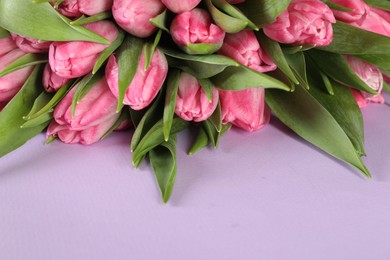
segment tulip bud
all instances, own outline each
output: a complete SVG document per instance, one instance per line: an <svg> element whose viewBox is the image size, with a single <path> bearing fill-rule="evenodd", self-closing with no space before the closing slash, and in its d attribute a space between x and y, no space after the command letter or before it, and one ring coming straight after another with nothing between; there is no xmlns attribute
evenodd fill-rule
<svg viewBox="0 0 390 260"><path fill-rule="evenodd" d="M14 33L11 33L13 39L18 47L22 50L27 53L43 53L48 52L51 42L41 42L37 39L30 38L18 35Z"/></svg>
<svg viewBox="0 0 390 260"><path fill-rule="evenodd" d="M161 0L162 3L170 10L175 13L180 13L192 10L193 9L202 1L200 0L183 0L179 1L171 0Z"/></svg>
<svg viewBox="0 0 390 260"><path fill-rule="evenodd" d="M121 114L116 113L117 102L116 99L111 92L104 77L80 100L80 101L76 106L75 113L72 118L71 109L72 101L76 88L73 88L60 102L56 107L53 114L54 116L54 120L50 125L47 132L47 137L56 136L62 141L66 143L74 143L91 144L98 141L115 123Z"/></svg>
<svg viewBox="0 0 390 260"><path fill-rule="evenodd" d="M218 90L215 88L213 88L212 93L212 101L209 100L205 92L195 77L187 73L182 72L179 79L179 85L175 109L175 112L178 116L187 121L193 121L198 122L203 121L209 118L212 114L216 108L218 103Z"/></svg>
<svg viewBox="0 0 390 260"><path fill-rule="evenodd" d="M50 47L49 52L49 63L52 70L59 76L65 78L76 78L86 74L92 70L100 54L108 45L90 42L78 41L73 41L71 42L53 42ZM106 21L100 21L96 22L85 24L86 28L104 37L112 43L117 38L118 30L112 22Z"/></svg>
<svg viewBox="0 0 390 260"><path fill-rule="evenodd" d="M325 46L330 44L333 38L333 30L331 24L336 22L332 12L328 6L319 0L293 0L285 11L279 15L274 23L264 27L264 33L270 38L276 41L287 44L311 45L318 46Z"/></svg>
<svg viewBox="0 0 390 260"><path fill-rule="evenodd" d="M25 82L33 70L33 65L25 68L15 71L0 78L0 103L5 103L12 99L13 96L18 92ZM4 70L8 66L21 57L26 54L26 53L19 49L15 49L0 57L0 71Z"/></svg>
<svg viewBox="0 0 390 260"><path fill-rule="evenodd" d="M112 6L113 0L65 0L57 8L59 12L65 16L70 17L79 17L84 14L91 16L94 15L98 14L102 12L110 10Z"/></svg>
<svg viewBox="0 0 390 260"><path fill-rule="evenodd" d="M117 24L126 31L135 36L142 38L149 37L157 29L150 21L150 19L158 15L164 11L165 7L160 0L114 0L113 3L112 10L113 16Z"/></svg>
<svg viewBox="0 0 390 260"><path fill-rule="evenodd" d="M168 72L168 64L164 54L157 49L154 53L150 64L147 70L144 70L145 60L144 52L141 55L136 73L126 92L123 103L130 106L133 110L140 110L148 106L156 96L160 90L164 82ZM113 54L109 59L106 69L106 75L109 87L114 95L118 98L118 65L115 57Z"/></svg>
<svg viewBox="0 0 390 260"><path fill-rule="evenodd" d="M368 13L370 8L369 7L363 0L331 0L332 3L342 6L351 10L353 11L349 11L333 10L334 16L339 20L348 23L355 22L360 23L361 20L364 20Z"/></svg>
<svg viewBox="0 0 390 260"><path fill-rule="evenodd" d="M193 10L179 14L173 19L170 29L172 38L176 44L186 52L190 54L208 54L217 51L222 45L225 36L225 32L221 28L214 24L212 22L211 16L204 9L195 8Z"/></svg>
<svg viewBox="0 0 390 260"><path fill-rule="evenodd" d="M11 37L6 37L8 38L1 38L0 41L0 57L13 50L17 48L17 47L14 41Z"/></svg>
<svg viewBox="0 0 390 260"><path fill-rule="evenodd" d="M230 122L234 125L240 128L250 132L260 129L269 123L270 119L271 113L270 109L266 105L264 100L265 94L265 90L262 88L250 88L245 90L235 91L219 90L219 95L221 104L222 116L224 125L225 124Z"/></svg>
<svg viewBox="0 0 390 260"><path fill-rule="evenodd" d="M274 63L262 49L253 31L248 30L244 30L234 34L230 34L226 35L222 48L217 52L220 54L229 57L250 68L259 72L266 72L275 70L277 67Z"/></svg>
<svg viewBox="0 0 390 260"><path fill-rule="evenodd" d="M46 64L43 74L42 79L42 83L44 87L47 92L55 92L69 81L70 80L59 76L51 70L50 65L48 64Z"/></svg>

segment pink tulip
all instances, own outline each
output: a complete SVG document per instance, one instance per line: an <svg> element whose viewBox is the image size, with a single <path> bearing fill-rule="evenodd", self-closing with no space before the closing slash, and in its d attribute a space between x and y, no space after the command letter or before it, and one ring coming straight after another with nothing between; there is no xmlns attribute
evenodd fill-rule
<svg viewBox="0 0 390 260"><path fill-rule="evenodd" d="M182 71L179 81L179 86L176 104L175 108L175 112L178 116L187 121L193 121L198 122L203 121L209 118L212 114L216 108L218 103L218 90L215 88L213 88L212 93L212 101L210 102L205 92L196 78L189 74Z"/></svg>
<svg viewBox="0 0 390 260"><path fill-rule="evenodd" d="M77 104L74 116L71 115L71 107L72 101L76 88L73 88L57 106L54 111L54 120L50 125L47 132L47 137L56 136L62 141L66 143L74 143L91 144L98 141L114 124L118 119L120 114L116 113L117 101L110 91L105 78L102 78L81 101Z"/></svg>
<svg viewBox="0 0 390 260"><path fill-rule="evenodd" d="M253 31L248 30L244 30L234 34L230 34L226 35L224 42L221 48L218 53L229 57L250 68L259 72L266 72L275 70L277 67L264 51L262 50L258 41Z"/></svg>
<svg viewBox="0 0 390 260"><path fill-rule="evenodd" d="M131 34L141 38L149 37L157 29L149 20L154 17L158 15L164 11L165 7L160 0L114 0L112 8L113 17L118 25Z"/></svg>
<svg viewBox="0 0 390 260"><path fill-rule="evenodd" d="M221 28L214 24L212 22L211 16L204 9L195 8L193 10L179 14L175 17L171 24L170 30L171 32L172 38L177 45L187 52L191 54L207 54L218 50L222 45L225 36L225 32ZM193 44L208 44L208 47L203 50L195 50L188 46Z"/></svg>
<svg viewBox="0 0 390 260"><path fill-rule="evenodd" d="M58 11L65 16L70 17L79 17L84 14L91 16L94 15L110 10L113 2L113 0L64 0L58 7Z"/></svg>
<svg viewBox="0 0 390 260"><path fill-rule="evenodd" d="M333 38L333 34L332 23L335 23L335 19L332 12L328 6L319 0L293 0L285 11L277 17L277 20L273 23L264 27L264 33L270 38L276 41L287 44L325 46L330 44Z"/></svg>
<svg viewBox="0 0 390 260"><path fill-rule="evenodd" d="M358 22L366 17L368 12L369 12L369 6L362 0L331 0L331 2L349 9L353 11L347 11L349 12L338 10L332 10L336 19L347 23L354 22Z"/></svg>
<svg viewBox="0 0 390 260"><path fill-rule="evenodd" d="M145 58L142 52L139 62L138 68L135 75L126 92L123 103L130 106L133 110L140 110L148 106L153 100L161 89L168 72L168 64L164 54L157 49L153 55L152 60L147 70L144 70ZM109 59L106 69L106 75L109 87L114 95L118 98L118 65L115 57L113 54Z"/></svg>
<svg viewBox="0 0 390 260"><path fill-rule="evenodd" d="M25 82L33 70L33 65L25 68L15 71L0 78L0 103L7 102L12 99L13 96L18 92ZM26 54L26 53L19 49L15 49L0 57L0 71L2 71L9 65L21 57Z"/></svg>
<svg viewBox="0 0 390 260"><path fill-rule="evenodd" d="M51 42L41 42L37 39L30 38L18 35L14 33L11 33L13 39L18 47L22 50L27 53L43 53L48 52Z"/></svg>
<svg viewBox="0 0 390 260"><path fill-rule="evenodd" d="M6 37L8 38L1 38L0 41L0 57L13 50L17 48L17 47L14 41L11 37Z"/></svg>
<svg viewBox="0 0 390 260"><path fill-rule="evenodd" d="M352 56L347 55L344 56L346 60L350 66L359 77L371 88L379 94L376 95L370 94L363 91L358 91L354 90L353 92L356 99L360 107L366 106L370 102L381 103L385 102L381 93L383 86L383 77L381 71L375 66Z"/></svg>
<svg viewBox="0 0 390 260"><path fill-rule="evenodd" d="M238 91L231 91L219 90L219 95L221 104L223 123L225 124L230 122L234 125L247 131L251 132L259 129L263 127L269 123L270 119L271 113L270 109L266 105L264 100L265 94L265 90L261 88L251 88L247 89Z"/></svg>
<svg viewBox="0 0 390 260"><path fill-rule="evenodd" d="M162 3L170 10L175 13L180 13L192 10L193 9L202 1L200 0L183 0L179 1L171 0L161 0Z"/></svg>
<svg viewBox="0 0 390 260"><path fill-rule="evenodd" d="M42 83L44 87L47 92L55 92L69 81L70 80L59 76L51 70L50 65L48 64L46 64L43 74L42 79Z"/></svg>
<svg viewBox="0 0 390 260"><path fill-rule="evenodd" d="M108 45L100 44L91 42L77 41L70 42L55 42L51 44L49 51L49 63L52 70L59 76L65 78L76 78L84 75L91 71L100 54ZM86 28L104 37L112 43L117 38L118 30L112 22L108 21L100 21L91 23L85 25Z"/></svg>

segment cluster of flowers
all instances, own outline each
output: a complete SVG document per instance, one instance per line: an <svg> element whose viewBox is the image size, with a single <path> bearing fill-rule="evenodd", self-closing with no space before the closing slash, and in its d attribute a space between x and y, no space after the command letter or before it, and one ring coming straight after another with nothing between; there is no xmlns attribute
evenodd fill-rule
<svg viewBox="0 0 390 260"><path fill-rule="evenodd" d="M73 86L54 109L53 118L47 129L47 137L57 137L65 143L75 143L90 144L100 140L118 120L120 115L117 110L120 93L119 83L120 79L117 53L113 52L108 58L101 77L95 82L93 87L78 102L73 112L72 103L78 84L82 84L78 79L90 74L103 51L115 42L122 30L136 37L150 39L155 36L159 29L163 35L159 43L174 44L176 49L189 55L200 56L214 53L228 57L257 72L264 73L275 71L278 67L271 55L262 47L254 30L247 26L234 31L227 31L221 22L217 22L209 8L213 1L189 0L66 0L49 2L58 12L73 21L85 17L93 17L102 13L109 13L108 18L95 21L82 25L87 29L107 39L110 44L81 41L60 42L56 41L41 41L11 32L9 37L0 38L0 72L27 53L48 53L48 62L43 71L42 84L47 92L55 92L69 84ZM279 43L283 46L304 46L311 48L330 45L333 39L333 25L337 20L362 29L390 37L390 12L369 5L362 0L292 0L284 11L280 13L272 23L262 26L261 31L268 38ZM257 130L265 126L270 120L271 110L265 102L265 88L258 87L239 90L226 90L212 84L206 92L204 82L187 71L179 71L177 95L174 110L176 115L186 121L202 122L209 118L220 105L222 124L230 123L247 131ZM163 88L172 67L164 51L157 46L149 59L143 48L134 76L124 94L123 103L133 110L143 110L151 105ZM355 72L377 94L370 94L350 87L360 108L371 102L383 103L382 89L386 75L377 67L353 56L343 55L344 59ZM0 78L0 109L4 108L11 99L16 95L32 72L33 65L15 71ZM150 20L168 12L165 32ZM240 4L245 4L245 0L225 0L234 8L240 8ZM125 120L118 128L122 129L130 125L130 120ZM129 64L135 61L127 60Z"/></svg>

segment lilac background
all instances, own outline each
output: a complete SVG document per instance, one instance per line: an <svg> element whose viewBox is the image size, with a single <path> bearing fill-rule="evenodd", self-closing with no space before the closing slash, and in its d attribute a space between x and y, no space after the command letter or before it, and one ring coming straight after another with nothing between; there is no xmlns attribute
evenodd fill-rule
<svg viewBox="0 0 390 260"><path fill-rule="evenodd" d="M274 118L269 127L253 134L232 130L222 141L219 150L204 150L190 157L185 154L189 144L185 139L188 133L181 134L178 151L179 163L177 180L171 200L166 206L162 205L157 187L148 165L143 165L140 170L133 169L128 145L130 133L118 133L91 147L75 145L66 146L58 142L44 146L44 135L40 135L18 150L0 159L0 259L11 260L113 259L117 260L142 259L332 259L390 259L390 106L373 105L363 110L366 127L366 149L368 157L363 159L374 177L368 181L356 171L321 152L292 134Z"/></svg>

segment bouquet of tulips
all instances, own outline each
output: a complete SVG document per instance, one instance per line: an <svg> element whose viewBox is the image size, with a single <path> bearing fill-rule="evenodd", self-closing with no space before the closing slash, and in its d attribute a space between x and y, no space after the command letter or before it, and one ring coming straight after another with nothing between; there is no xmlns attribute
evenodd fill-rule
<svg viewBox="0 0 390 260"><path fill-rule="evenodd" d="M42 131L46 131L48 144L56 139L66 143L93 144L117 130L133 131L130 147L133 154L132 162L137 168L146 158L150 161L165 203L169 199L176 176L176 147L177 133L189 127L194 128L197 135L189 152L191 154L209 145L217 147L221 138L232 126L251 132L265 127L273 115L303 138L333 156L353 166L366 175L371 176L361 159L365 154L362 116L360 109L371 102L383 103L382 89L389 91L386 81L390 75L390 2L382 0L124 0L0 0L0 157L11 152Z"/></svg>

